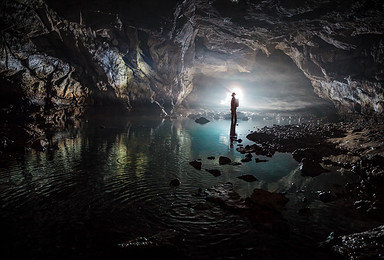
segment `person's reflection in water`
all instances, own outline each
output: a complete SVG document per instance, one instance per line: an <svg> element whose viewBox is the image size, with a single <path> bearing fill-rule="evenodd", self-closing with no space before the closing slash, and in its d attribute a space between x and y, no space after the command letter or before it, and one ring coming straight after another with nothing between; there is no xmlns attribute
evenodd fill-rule
<svg viewBox="0 0 384 260"><path fill-rule="evenodd" d="M235 98L236 93L234 92L232 93L231 106L231 119L230 138L230 147L233 147L233 143L237 138L236 130L237 118L237 108L239 105L239 103L238 99Z"/></svg>
<svg viewBox="0 0 384 260"><path fill-rule="evenodd" d="M231 120L230 135L230 147L233 147L233 142L237 139L236 128L236 123L233 122L233 120Z"/></svg>

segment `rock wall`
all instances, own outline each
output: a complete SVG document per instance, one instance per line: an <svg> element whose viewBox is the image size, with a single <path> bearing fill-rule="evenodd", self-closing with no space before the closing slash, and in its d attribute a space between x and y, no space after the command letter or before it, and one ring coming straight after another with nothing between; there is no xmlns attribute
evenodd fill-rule
<svg viewBox="0 0 384 260"><path fill-rule="evenodd" d="M55 3L49 0L7 0L2 3L0 18L1 22L0 85L2 116L27 114L35 118L69 117L82 114L85 106L96 105L104 107L117 106L123 111L150 107L159 113L170 114L178 108L193 89L193 78L196 73L208 74L217 71L235 70L241 72L248 72L254 61L256 54L260 51L268 55L275 50L280 50L290 57L311 81L316 93L321 97L332 101L340 112L379 113L383 112L383 92L384 32L383 5L379 0L333 1L298 0L289 2L276 0L259 1L237 0L221 0L209 1L199 0L169 1L168 5L149 0L143 0L141 4L127 3L122 7L123 1L116 1L108 5L103 1L91 0L92 8L84 5L87 1Z"/></svg>
<svg viewBox="0 0 384 260"><path fill-rule="evenodd" d="M255 52L261 51L268 55L276 49L281 50L292 59L297 66L312 83L316 93L321 97L332 101L340 112L354 112L366 114L383 112L383 106L384 52L383 31L384 33L383 4L378 1L280 1L230 1L218 0L210 3L203 1L199 1L196 21L199 28L198 34L206 54L201 56L200 67L206 67L212 64L224 64L219 61L210 62L209 57L223 55L230 56L223 59L235 61L238 71L247 71L254 58ZM217 70L220 66L214 66Z"/></svg>
<svg viewBox="0 0 384 260"><path fill-rule="evenodd" d="M189 77L192 73L186 73L190 68L190 63L184 61L190 58L189 49L193 47L193 30L189 24L178 25L176 20L170 31L148 29L121 22L118 13L110 13L98 12L84 15L79 10L79 22L69 21L60 16L43 1L36 0L15 1L9 0L4 2L1 17L2 25L0 72L1 77L2 109L7 114L38 112L40 117L48 117L56 110L72 111L72 115L80 115L86 105L119 106L123 111L142 106L151 106L166 114L172 113L173 109L188 93Z"/></svg>

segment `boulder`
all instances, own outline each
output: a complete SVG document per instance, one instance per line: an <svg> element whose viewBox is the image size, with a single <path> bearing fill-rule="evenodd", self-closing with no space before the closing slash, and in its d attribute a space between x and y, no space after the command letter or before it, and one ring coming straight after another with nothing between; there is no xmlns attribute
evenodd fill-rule
<svg viewBox="0 0 384 260"><path fill-rule="evenodd" d="M247 182L253 182L258 180L257 178L252 175L247 174L247 175L238 176L237 178L241 179Z"/></svg>
<svg viewBox="0 0 384 260"><path fill-rule="evenodd" d="M214 176L217 177L221 175L221 172L219 170L215 169L205 169L206 171L210 173Z"/></svg>
<svg viewBox="0 0 384 260"><path fill-rule="evenodd" d="M288 200L283 195L260 190L256 189L250 198L243 199L237 192L235 192L231 183L227 183L214 186L205 191L207 201L213 202L218 204L223 208L239 215L247 217L251 220L254 226L263 229L271 230L285 233L289 231L289 226L282 217L280 210Z"/></svg>
<svg viewBox="0 0 384 260"><path fill-rule="evenodd" d="M233 211L238 212L243 211L249 209L249 208L246 204L245 206L245 201L238 193L233 190L233 186L232 183L224 183L226 184L221 184L214 186L210 188L205 191L207 200L212 202L217 203L224 208Z"/></svg>
<svg viewBox="0 0 384 260"><path fill-rule="evenodd" d="M252 160L250 157L246 157L242 159L241 158L241 162L248 162Z"/></svg>
<svg viewBox="0 0 384 260"><path fill-rule="evenodd" d="M320 164L312 160L305 158L304 158L301 163L300 169L302 174L300 175L305 176L309 176L314 177L319 175L324 172L328 172L328 170L324 169Z"/></svg>
<svg viewBox="0 0 384 260"><path fill-rule="evenodd" d="M219 164L221 165L230 164L232 162L230 158L224 156L220 156L219 159Z"/></svg>
<svg viewBox="0 0 384 260"><path fill-rule="evenodd" d="M196 169L199 170L201 170L202 164L201 162L195 160L188 163Z"/></svg>
<svg viewBox="0 0 384 260"><path fill-rule="evenodd" d="M195 122L199 124L205 124L211 121L209 121L209 120L203 117L201 117L195 120Z"/></svg>
<svg viewBox="0 0 384 260"><path fill-rule="evenodd" d="M288 201L286 197L279 193L270 192L265 190L259 189L255 189L249 199L250 199L251 204L255 204L260 207L268 209L274 211L280 212Z"/></svg>
<svg viewBox="0 0 384 260"><path fill-rule="evenodd" d="M180 185L181 183L181 181L177 178L175 179L174 179L170 182L170 186L174 186L175 187Z"/></svg>

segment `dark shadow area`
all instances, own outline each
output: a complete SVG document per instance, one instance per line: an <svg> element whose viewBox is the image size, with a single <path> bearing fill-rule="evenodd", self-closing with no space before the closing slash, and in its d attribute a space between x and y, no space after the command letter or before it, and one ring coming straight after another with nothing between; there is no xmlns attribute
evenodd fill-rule
<svg viewBox="0 0 384 260"><path fill-rule="evenodd" d="M48 0L47 2L49 6L60 15L70 21L79 22L80 20L80 15L82 15L83 23L89 26L97 28L99 27L103 27L115 20L116 15L126 23L151 28L155 28L167 18L171 16L179 0L164 1L148 0L137 1L133 0L123 1L125 0L116 0L107 2L102 0L76 0L62 1Z"/></svg>

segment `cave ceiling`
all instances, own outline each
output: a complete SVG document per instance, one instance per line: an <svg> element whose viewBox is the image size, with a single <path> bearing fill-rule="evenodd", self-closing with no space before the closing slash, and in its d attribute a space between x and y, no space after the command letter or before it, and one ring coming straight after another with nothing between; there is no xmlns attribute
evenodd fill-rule
<svg viewBox="0 0 384 260"><path fill-rule="evenodd" d="M280 1L276 0L256 1L238 0L132 1L70 0L66 1L40 0L6 0L2 2L1 21L1 56L0 73L2 98L1 102L4 109L10 109L12 102L25 102L41 109L65 107L80 107L84 105L104 105L119 104L129 110L142 106L152 106L168 114L187 104L191 93L196 95L203 79L219 79L226 75L243 75L249 82L260 77L260 66L269 57L284 56L300 76L317 96L333 103L339 112L382 113L384 107L383 86L384 38L383 2L376 0L333 0L314 1L310 0Z"/></svg>

